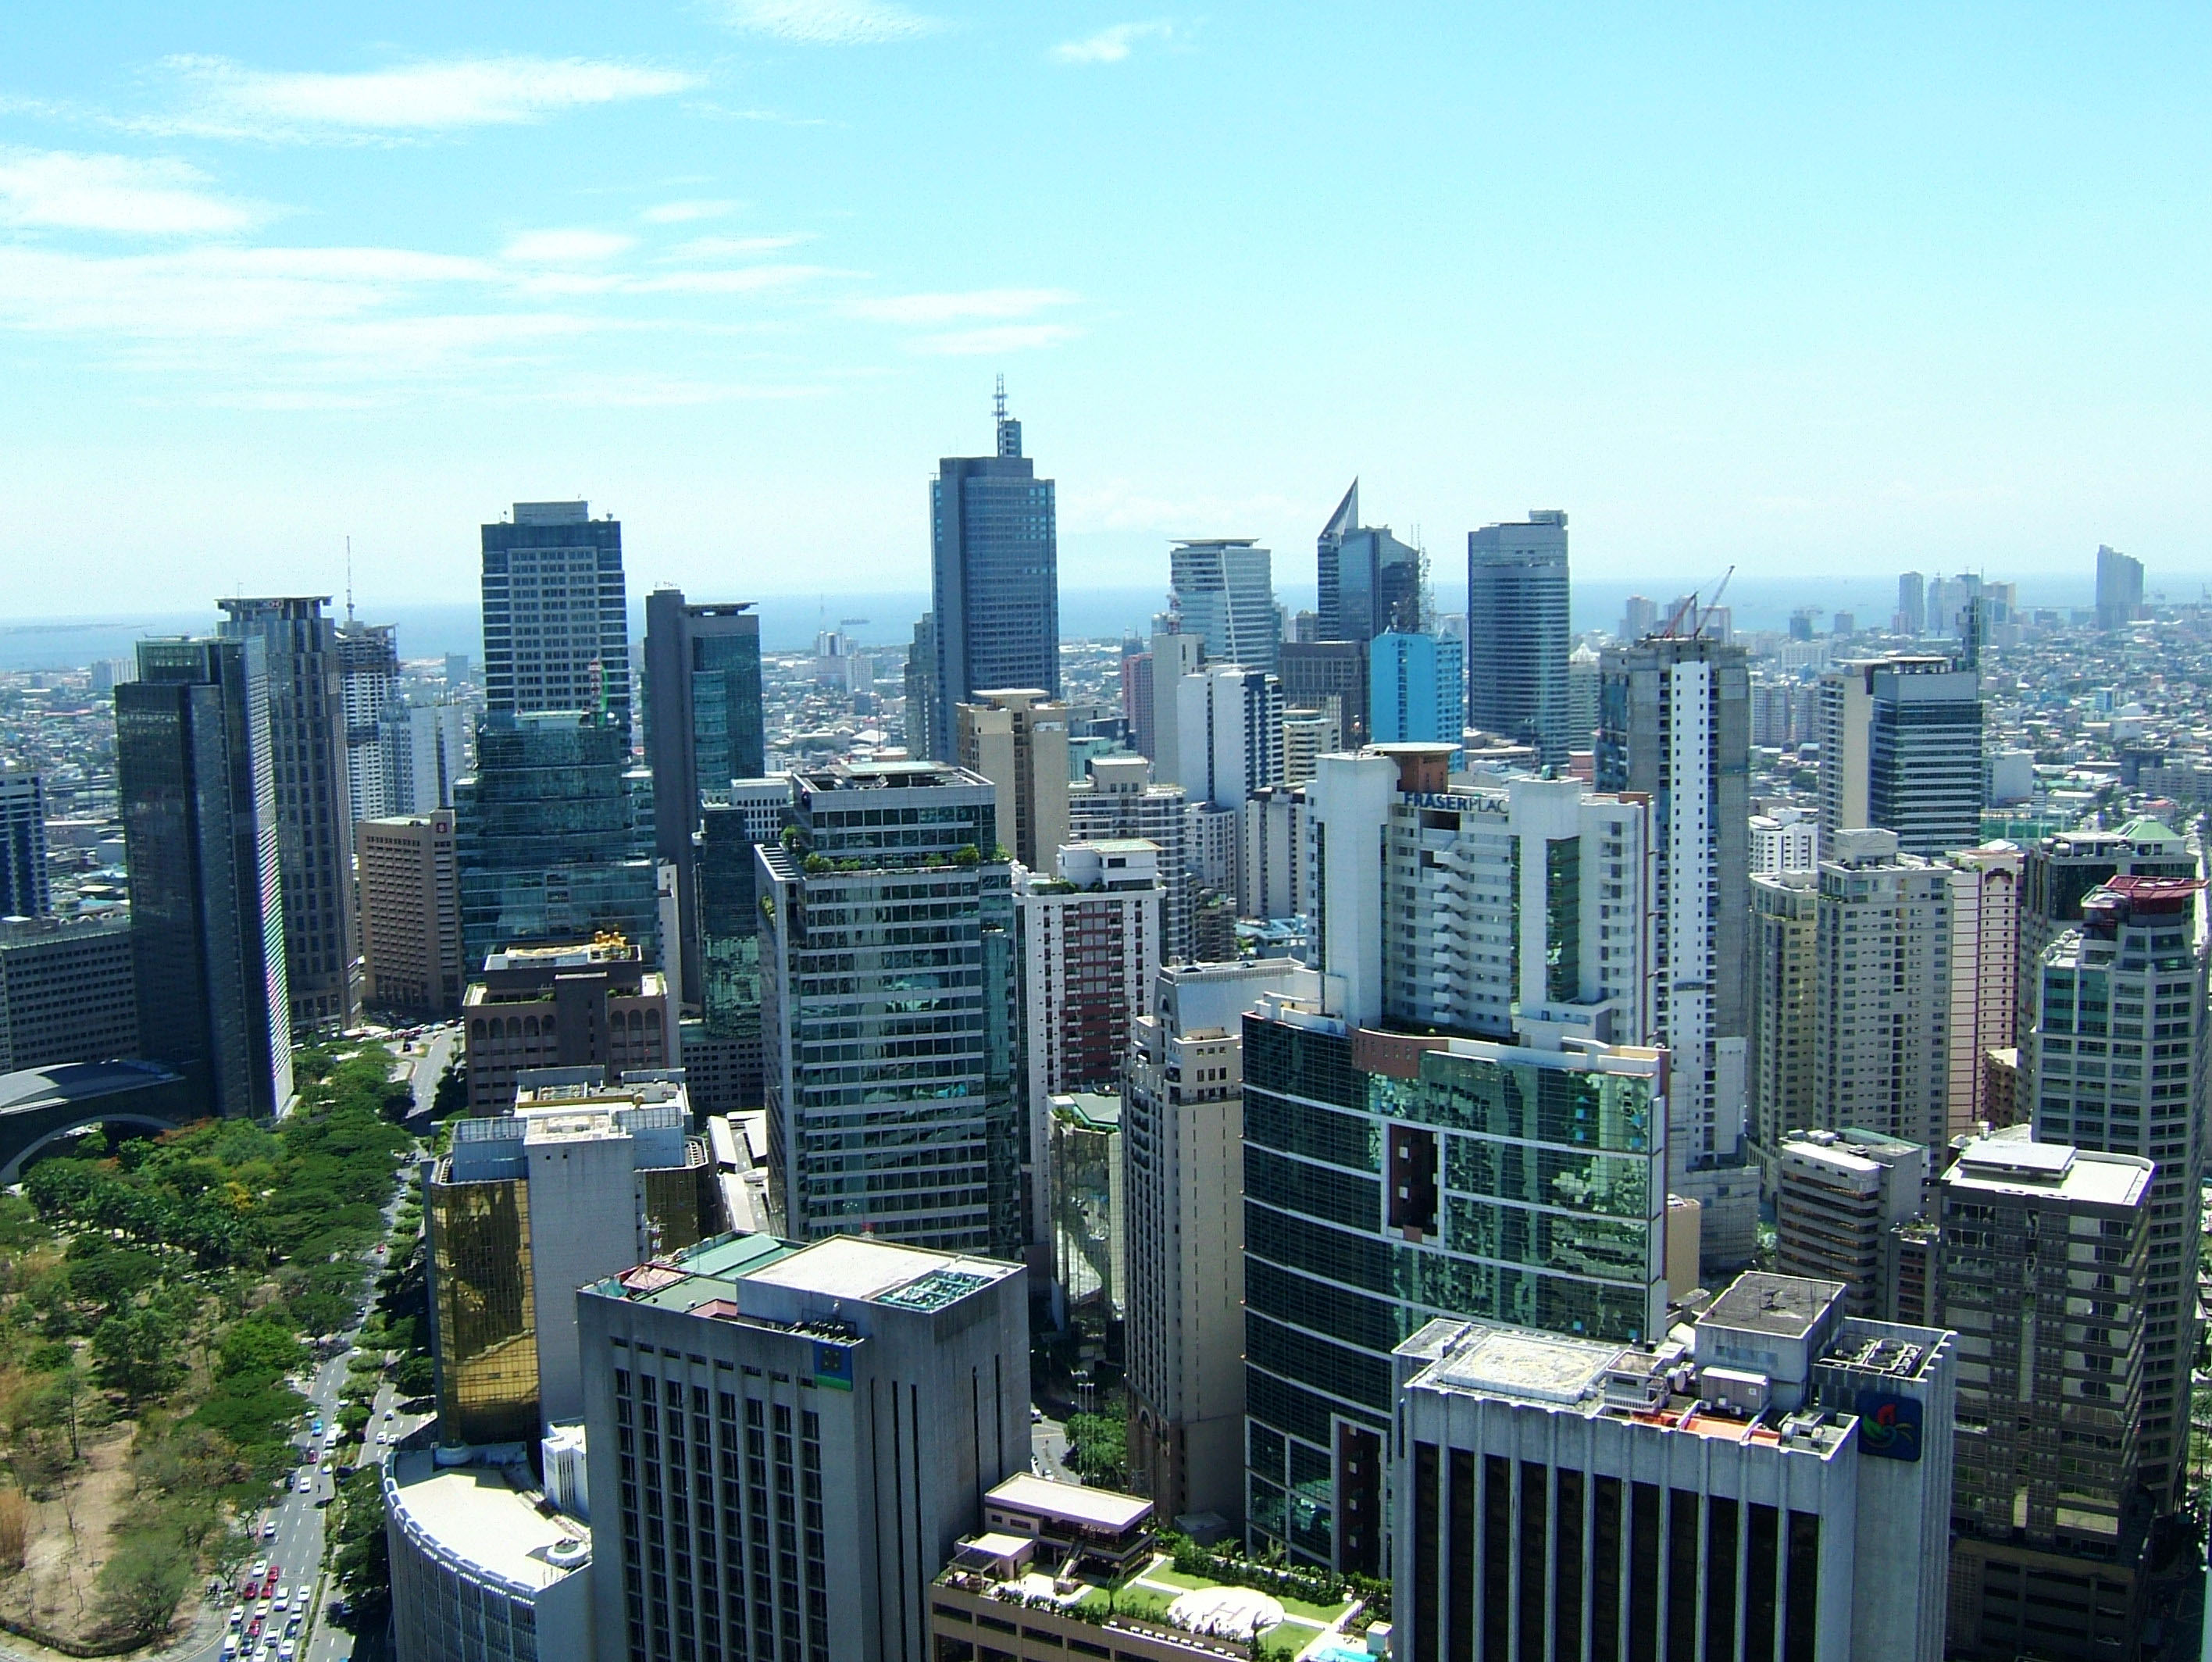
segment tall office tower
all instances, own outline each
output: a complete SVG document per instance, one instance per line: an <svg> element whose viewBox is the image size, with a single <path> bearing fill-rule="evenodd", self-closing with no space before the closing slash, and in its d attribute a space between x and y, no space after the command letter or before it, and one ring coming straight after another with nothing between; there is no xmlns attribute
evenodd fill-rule
<svg viewBox="0 0 2212 1662"><path fill-rule="evenodd" d="M1701 1202L1703 1248L1709 1268L1729 1268L1748 1260L1755 1246L1756 1183L1747 1182L1741 1161L1745 1132L1746 930L1748 919L1747 675L1744 649L1699 635L1657 637L1606 650L1595 782L1601 792L1649 793L1652 812L1655 1037L1674 1058L1668 1132L1669 1189Z"/></svg>
<svg viewBox="0 0 2212 1662"><path fill-rule="evenodd" d="M1310 847L1310 814L1307 791L1298 786L1276 786L1255 792L1242 811L1242 848L1238 868L1241 915L1261 919L1289 919L1310 915L1311 881Z"/></svg>
<svg viewBox="0 0 2212 1662"><path fill-rule="evenodd" d="M2083 901L2111 878L2118 875L2184 878L2199 876L2198 858L2185 840L2154 819L2138 816L2112 831L2072 831L2032 842L2024 852L2020 902L2014 1042L2026 1048L2036 1017L2040 978L2038 967L2044 951L2067 929L2081 922Z"/></svg>
<svg viewBox="0 0 2212 1662"><path fill-rule="evenodd" d="M1754 876L1814 872L1819 864L1817 813L1798 807L1778 805L1769 814L1754 815L1750 821L1750 871Z"/></svg>
<svg viewBox="0 0 2212 1662"><path fill-rule="evenodd" d="M1618 640L1622 644L1632 644L1654 632L1658 622L1657 603L1649 597L1632 594L1626 600Z"/></svg>
<svg viewBox="0 0 2212 1662"><path fill-rule="evenodd" d="M400 669L392 627L361 623L352 616L349 607L348 619L336 627L334 645L339 673L349 822L353 824L405 811L395 799L390 777L390 753L383 735L386 712L397 701Z"/></svg>
<svg viewBox="0 0 2212 1662"><path fill-rule="evenodd" d="M986 689L957 708L958 764L991 781L997 796L997 844L1032 872L1048 873L1061 846L1068 841L1070 708L1037 689Z"/></svg>
<svg viewBox="0 0 2212 1662"><path fill-rule="evenodd" d="M442 809L430 813L364 820L356 829L364 1004L386 1011L443 1017L459 1013L465 984L453 812Z"/></svg>
<svg viewBox="0 0 2212 1662"><path fill-rule="evenodd" d="M1237 810L1254 791L1282 782L1284 699L1280 682L1272 674L1249 665L1219 663L1183 677L1176 690L1179 771L1176 777L1194 803Z"/></svg>
<svg viewBox="0 0 2212 1662"><path fill-rule="evenodd" d="M210 1114L272 1116L292 1098L291 1003L287 989L283 905L265 648L259 637L141 640L137 647L138 679L116 687L116 773L130 876L134 971L141 1054L173 1067L186 1081L197 1106Z"/></svg>
<svg viewBox="0 0 2212 1662"><path fill-rule="evenodd" d="M1171 609L1182 634L1201 640L1205 662L1271 671L1275 668L1280 645L1280 620L1272 589L1271 552L1250 538L1177 541L1170 549Z"/></svg>
<svg viewBox="0 0 2212 1662"><path fill-rule="evenodd" d="M471 974L497 946L574 942L611 931L642 948L648 961L658 961L657 894L650 775L631 767L625 729L615 717L546 712L489 722L478 731L476 773L456 786L455 817L465 960Z"/></svg>
<svg viewBox="0 0 2212 1662"><path fill-rule="evenodd" d="M1165 895L1157 846L1140 840L1114 840L1062 846L1054 876L1018 868L1012 887L1021 966L1020 1015L1026 1071L1024 1102L1028 1127L1031 1242L1053 1239L1047 1174L1053 1098L1078 1092L1117 1092L1133 1018L1142 1012L1160 966Z"/></svg>
<svg viewBox="0 0 2212 1662"><path fill-rule="evenodd" d="M1425 628L1425 563L1421 550L1395 537L1388 528L1360 525L1356 479L1317 540L1318 606L1316 640L1364 643L1387 631L1417 632Z"/></svg>
<svg viewBox="0 0 2212 1662"><path fill-rule="evenodd" d="M132 1058L139 1055L137 1001L130 920L106 916L74 919L10 917L0 919L0 1074L61 1065Z"/></svg>
<svg viewBox="0 0 2212 1662"><path fill-rule="evenodd" d="M1346 632L1341 597L1341 552L1344 538L1357 529L1358 521L1358 481L1356 477L1316 540L1317 601L1314 640L1325 641L1360 639Z"/></svg>
<svg viewBox="0 0 2212 1662"><path fill-rule="evenodd" d="M222 599L222 637L260 640L265 653L290 1017L295 1033L324 1032L353 1026L358 1017L350 806L346 779L345 713L334 625L324 613L327 597Z"/></svg>
<svg viewBox="0 0 2212 1662"><path fill-rule="evenodd" d="M2022 852L2008 844L1995 844L1953 852L1942 862L1951 889L1952 939L1949 952L1951 984L1948 1134L1954 1138L1980 1123L1992 1123L1986 1059L1989 1052L2016 1047L2017 973Z"/></svg>
<svg viewBox="0 0 2212 1662"><path fill-rule="evenodd" d="M1874 825L1896 832L1904 852L1930 858L1981 842L1980 814L1984 792L1983 713L1978 675L1941 656L1899 657L1844 664L1823 674L1819 686L1820 806L1823 845L1838 830Z"/></svg>
<svg viewBox="0 0 2212 1662"><path fill-rule="evenodd" d="M703 977L700 987L701 1018L696 1031L687 1023L683 1040L683 1058L696 1107L703 1113L726 1113L757 1107L764 1101L764 1058L762 1026L758 845L776 842L791 817L792 788L788 775L733 781L724 792L709 793L696 852Z"/></svg>
<svg viewBox="0 0 2212 1662"><path fill-rule="evenodd" d="M984 1494L1030 1462L1029 1346L1025 1279L1017 1265L846 1238L797 1247L760 1234L722 1238L582 1289L578 1301L586 1378L586 1442L593 1512L593 1604L598 1656L805 1658L808 1662L932 1662L929 1587L961 1540L984 1529Z"/></svg>
<svg viewBox="0 0 2212 1662"><path fill-rule="evenodd" d="M653 783L656 858L674 867L677 880L678 939L662 949L671 962L678 965L684 1001L696 1004L703 980L695 844L706 793L724 790L732 779L757 778L766 771L758 621L749 603L688 604L681 590L663 585L647 594L645 652L646 751Z"/></svg>
<svg viewBox="0 0 2212 1662"><path fill-rule="evenodd" d="M1598 724L1602 656L1587 644L1578 645L1568 657L1568 740L1571 752L1593 748Z"/></svg>
<svg viewBox="0 0 2212 1662"><path fill-rule="evenodd" d="M1626 1343L1663 1331L1665 1315L1663 1112L1668 1065L1663 1052L1599 1045L1566 1049L1384 1032L1332 1012L1322 1000L1265 993L1243 1023L1248 1483L1246 1535L1255 1556L1281 1550L1291 1562L1379 1576L1384 1570L1383 1464L1393 1404L1389 1353L1398 1337L1439 1314L1481 1315ZM1575 1188L1575 1206L1555 1209L1561 1180Z"/></svg>
<svg viewBox="0 0 2212 1662"><path fill-rule="evenodd" d="M1394 632L1376 635L1370 646L1369 710L1375 743L1412 742L1442 742L1457 749L1463 742L1465 722L1464 674L1461 643L1447 637Z"/></svg>
<svg viewBox="0 0 2212 1662"><path fill-rule="evenodd" d="M1818 980L1818 893L1816 878L1811 871L1752 876L1748 1065L1752 1137L1770 1177L1778 1150L1790 1132L1822 1124L1816 1105L1814 1056Z"/></svg>
<svg viewBox="0 0 2212 1662"><path fill-rule="evenodd" d="M1366 743L1369 735L1367 642L1326 641L1312 643L1285 643L1278 656L1278 673L1284 688L1286 706L1322 710L1335 717L1342 744L1355 746Z"/></svg>
<svg viewBox="0 0 2212 1662"><path fill-rule="evenodd" d="M1468 725L1516 743L1534 745L1543 766L1565 767L1569 749L1568 659L1571 646L1566 514L1559 510L1532 511L1526 523L1492 525L1468 534Z"/></svg>
<svg viewBox="0 0 2212 1662"><path fill-rule="evenodd" d="M1841 1283L1848 1314L1898 1320L1898 1228L1926 1210L1930 1153L1927 1147L1871 1131L1846 1129L1805 1131L1781 1143L1776 1159L1777 1267L1786 1275Z"/></svg>
<svg viewBox="0 0 2212 1662"><path fill-rule="evenodd" d="M1333 710L1297 708L1285 705L1282 725L1284 741L1283 785L1297 787L1310 781L1317 770L1319 756L1343 749L1345 742L1339 718Z"/></svg>
<svg viewBox="0 0 2212 1662"><path fill-rule="evenodd" d="M675 1022L664 976L649 967L635 946L605 940L552 947L517 947L489 954L468 983L462 1004L470 1112L482 1116L511 1111L526 1071L549 1068L592 1076L598 1083L617 1083L627 1073L663 1071L678 1065Z"/></svg>
<svg viewBox="0 0 2212 1662"><path fill-rule="evenodd" d="M1410 1662L1481 1656L1487 1662L1630 1662L1657 1657L1832 1662L1937 1662L1944 1655L1946 1514L1959 1364L1955 1334L1847 1316L1836 1283L1754 1273L1740 1277L1708 1307L1688 1338L1635 1347L1455 1318L1432 1322L1397 1349L1402 1432L1396 1450L1392 1654Z"/></svg>
<svg viewBox="0 0 2212 1662"><path fill-rule="evenodd" d="M794 775L793 826L786 841L761 846L763 1021L770 1145L770 1194L787 1234L802 1240L863 1231L917 1245L1018 1257L1028 1234L1022 1170L1028 1147L1016 1100L1022 1068L1009 864L990 854L996 838L994 790L984 778L941 763L846 764Z"/></svg>
<svg viewBox="0 0 2212 1662"><path fill-rule="evenodd" d="M1150 749L1140 748L1139 753L1151 760L1155 777L1170 781L1180 779L1182 768L1178 696L1182 678L1200 670L1206 658L1203 636L1156 629L1152 640L1150 673L1152 686Z"/></svg>
<svg viewBox="0 0 2212 1662"><path fill-rule="evenodd" d="M453 1442L534 1441L544 1428L582 1416L584 1357L578 1345L576 1289L587 1283L700 1240L711 1220L702 1212L713 1174L703 1139L689 1137L689 1106L680 1083L658 1082L610 1087L549 1085L527 1090L500 1116L455 1119L450 1151L435 1163L427 1185L428 1272L436 1357L441 1435Z"/></svg>
<svg viewBox="0 0 2212 1662"><path fill-rule="evenodd" d="M1917 571L1899 573L1898 579L1898 604L1893 623L1893 633L1917 637L1926 631L1926 591L1924 576Z"/></svg>
<svg viewBox="0 0 2212 1662"><path fill-rule="evenodd" d="M586 501L515 503L510 520L482 525L482 595L486 707L491 718L544 712L607 713L626 758L632 732L628 616L620 523L611 517L591 519Z"/></svg>
<svg viewBox="0 0 2212 1662"><path fill-rule="evenodd" d="M2143 562L2101 544L2097 552L2095 571L2095 604L2098 628L2107 631L2120 628L2143 616Z"/></svg>
<svg viewBox="0 0 2212 1662"><path fill-rule="evenodd" d="M2146 1521L2136 1486L2148 1460L2140 1416L2148 1407L2146 1282L2154 1277L2154 1168L2144 1159L2030 1140L2018 1130L1969 1143L1939 1180L1943 1324L1958 1330L1963 1376L1959 1393L1950 1562L1953 1654L1978 1659L2131 1657L2141 1632Z"/></svg>
<svg viewBox="0 0 2212 1662"><path fill-rule="evenodd" d="M1007 416L1002 385L996 404L996 454L984 458L944 458L931 488L935 712L932 719L930 757L950 762L957 732L955 707L986 688L1042 688L1056 700L1060 694L1055 482L1036 478L1032 461L1023 457L1020 423Z"/></svg>
<svg viewBox="0 0 2212 1662"><path fill-rule="evenodd" d="M47 846L44 780L38 773L0 770L0 917L41 917L52 911L50 882L46 866Z"/></svg>
<svg viewBox="0 0 2212 1662"><path fill-rule="evenodd" d="M2201 880L2118 876L2084 899L2082 923L2046 948L2039 963L2037 1022L2021 1041L2036 1139L2155 1161L2150 1195L2151 1243L2143 1291L2146 1327L2141 1479L2162 1510L2179 1505L2188 1458L2191 1372L2200 1339L2196 1279L2199 1258L2201 1187L2205 1167L2204 1093L2207 1071L2207 931Z"/></svg>
<svg viewBox="0 0 2212 1662"><path fill-rule="evenodd" d="M469 707L461 698L449 695L428 704L394 703L386 708L380 737L385 752L384 768L392 814L420 815L453 806L455 786L471 772L468 750L471 725Z"/></svg>
<svg viewBox="0 0 2212 1662"><path fill-rule="evenodd" d="M1836 833L1818 873L1817 984L1814 1045L1815 1125L1826 1128L1863 1127L1927 1147L1942 1146L1949 1137L1953 918L1948 868L1899 851L1894 833L1870 827Z"/></svg>
<svg viewBox="0 0 2212 1662"><path fill-rule="evenodd" d="M1361 1026L1392 1025L1510 1040L1524 1034L1640 1044L1652 1026L1646 983L1650 955L1644 919L1651 854L1646 805L1638 800L1592 793L1577 780L1520 778L1483 790L1452 793L1446 773L1447 745L1397 745L1325 758L1307 797L1312 829L1314 963L1325 974L1332 1011Z"/></svg>
<svg viewBox="0 0 2212 1662"><path fill-rule="evenodd" d="M1256 959L1163 969L1148 1012L1132 1019L1122 1118L1129 1457L1135 1485L1168 1519L1212 1513L1235 1526L1243 1519L1244 1185L1242 1016L1263 992L1291 992L1311 975L1291 959Z"/></svg>
<svg viewBox="0 0 2212 1662"><path fill-rule="evenodd" d="M1163 935L1163 962L1171 964L1189 961L1195 886L1190 871L1188 796L1180 785L1156 783L1156 766L1138 756L1100 756L1091 761L1088 786L1073 788L1068 798L1069 836L1082 842L1135 838L1152 841L1160 850L1160 870L1166 887L1166 914Z"/></svg>
<svg viewBox="0 0 2212 1662"><path fill-rule="evenodd" d="M1152 670L1152 658L1149 649L1123 658L1121 665L1122 707L1131 748L1138 754L1151 758L1156 747L1155 713L1155 692Z"/></svg>
<svg viewBox="0 0 2212 1662"><path fill-rule="evenodd" d="M940 713L937 688L937 652L933 616L926 612L915 626L903 674L905 744L910 756L921 757L935 755L942 742L936 737L935 725Z"/></svg>

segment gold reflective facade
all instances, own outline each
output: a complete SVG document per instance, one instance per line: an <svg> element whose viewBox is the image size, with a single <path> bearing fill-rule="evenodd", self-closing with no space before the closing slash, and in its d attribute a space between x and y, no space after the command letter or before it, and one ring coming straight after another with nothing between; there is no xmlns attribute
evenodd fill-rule
<svg viewBox="0 0 2212 1662"><path fill-rule="evenodd" d="M534 1298L529 1267L530 1224L526 1180L516 1179L457 1183L446 1180L450 1168L442 1163L428 1189L440 1356L439 1409L445 1436L473 1444L527 1441L538 1435L539 1383Z"/></svg>
<svg viewBox="0 0 2212 1662"><path fill-rule="evenodd" d="M710 1197L714 1175L703 1139L686 1138L686 1165L678 1168L641 1168L639 1172L647 1219L659 1231L655 1238L659 1253L674 1253L696 1244L713 1231L707 1226L716 1210Z"/></svg>

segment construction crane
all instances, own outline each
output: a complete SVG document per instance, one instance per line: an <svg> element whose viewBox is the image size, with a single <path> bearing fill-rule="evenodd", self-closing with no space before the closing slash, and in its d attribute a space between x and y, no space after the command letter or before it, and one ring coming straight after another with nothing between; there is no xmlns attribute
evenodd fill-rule
<svg viewBox="0 0 2212 1662"><path fill-rule="evenodd" d="M1659 633L1660 638L1681 639L1698 637L1719 606L1720 600L1732 578L1735 567L1732 564L1715 586L1711 603L1700 609L1698 591L1693 591L1679 603L1670 615L1666 628ZM1690 626L1686 632L1680 628L1686 617Z"/></svg>

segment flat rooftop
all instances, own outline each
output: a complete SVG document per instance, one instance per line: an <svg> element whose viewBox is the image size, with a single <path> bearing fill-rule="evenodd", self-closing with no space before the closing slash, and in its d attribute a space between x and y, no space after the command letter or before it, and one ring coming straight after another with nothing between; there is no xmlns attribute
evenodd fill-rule
<svg viewBox="0 0 2212 1662"><path fill-rule="evenodd" d="M486 1465L438 1467L432 1449L402 1449L392 1454L389 1492L404 1517L449 1555L511 1585L534 1590L553 1586L588 1561L589 1526L560 1515L541 1514L537 1495L514 1488L501 1468ZM586 1559L564 1568L550 1562L547 1553L565 1541L586 1549Z"/></svg>
<svg viewBox="0 0 2212 1662"><path fill-rule="evenodd" d="M1018 1265L888 1243L868 1236L834 1236L810 1244L787 1242L763 1234L716 1237L669 1258L635 1267L600 1284L604 1292L689 1313L716 1301L732 1302L743 1282L831 1299L926 1313L944 1307L980 1289L1025 1271Z"/></svg>
<svg viewBox="0 0 2212 1662"><path fill-rule="evenodd" d="M2065 1144L2037 1143L2025 1138L1998 1136L1978 1139L1966 1145L1940 1180L1948 1189L1971 1190L2019 1197L2055 1198L2085 1204L2130 1206L2140 1204L2147 1193L2154 1170L2151 1162L2136 1156L2081 1150Z"/></svg>
<svg viewBox="0 0 2212 1662"><path fill-rule="evenodd" d="M1709 1304L1700 1320L1719 1326L1795 1339L1807 1337L1832 1303L1845 1292L1842 1283L1751 1271L1741 1275Z"/></svg>
<svg viewBox="0 0 2212 1662"><path fill-rule="evenodd" d="M1599 1389L1604 1377L1620 1358L1626 1347L1510 1328L1489 1326L1431 1368L1422 1376L1428 1384L1564 1404L1578 1403Z"/></svg>
<svg viewBox="0 0 2212 1662"><path fill-rule="evenodd" d="M1151 1501L1084 1484L1049 1481L1028 1473L1017 1473L986 1493L986 1502L1069 1522L1082 1524L1120 1533L1141 1521L1153 1509Z"/></svg>

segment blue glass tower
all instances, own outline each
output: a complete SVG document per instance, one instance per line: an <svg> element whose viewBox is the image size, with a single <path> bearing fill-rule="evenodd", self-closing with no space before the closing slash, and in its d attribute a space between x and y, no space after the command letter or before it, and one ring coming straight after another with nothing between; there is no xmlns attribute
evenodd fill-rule
<svg viewBox="0 0 2212 1662"><path fill-rule="evenodd" d="M1035 477L1033 462L1022 455L1020 422L1007 416L1002 380L996 406L997 454L988 458L945 458L931 488L936 714L927 734L934 759L955 761L957 707L982 689L1036 687L1060 698L1055 483Z"/></svg>
<svg viewBox="0 0 2212 1662"><path fill-rule="evenodd" d="M1393 631L1375 637L1370 652L1370 716L1374 743L1426 742L1460 745L1463 741L1462 649L1455 637Z"/></svg>

